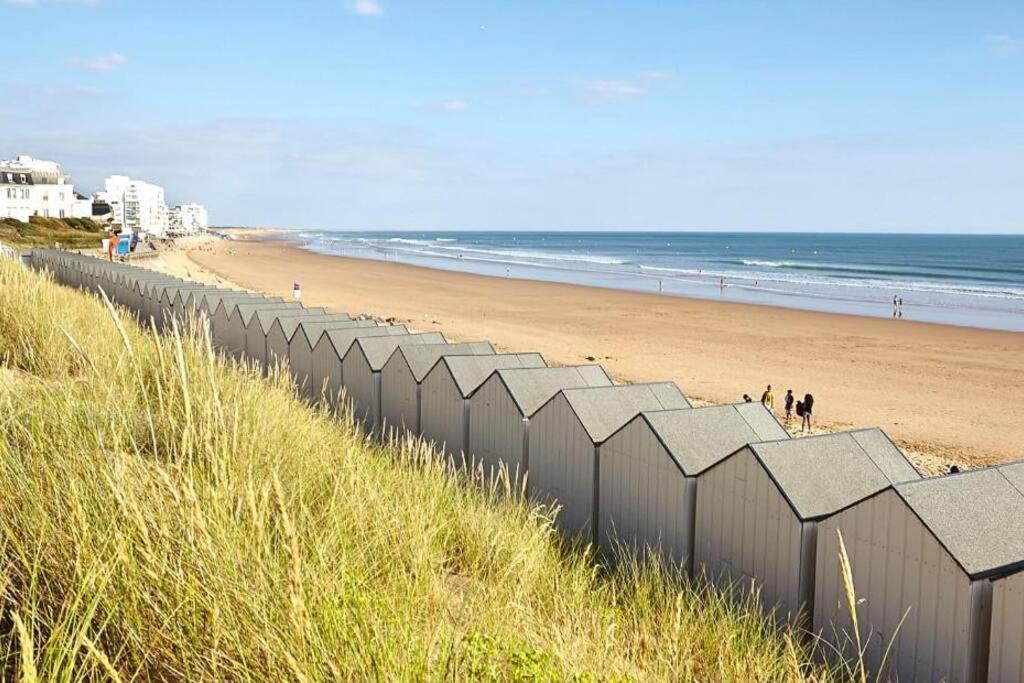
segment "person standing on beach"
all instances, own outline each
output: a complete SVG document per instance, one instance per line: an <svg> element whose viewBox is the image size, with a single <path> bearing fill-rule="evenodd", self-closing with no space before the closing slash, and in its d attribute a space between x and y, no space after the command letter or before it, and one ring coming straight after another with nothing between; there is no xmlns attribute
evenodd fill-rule
<svg viewBox="0 0 1024 683"><path fill-rule="evenodd" d="M112 231L108 246L108 260L112 262L117 251L120 239L118 231Z"/></svg>
<svg viewBox="0 0 1024 683"><path fill-rule="evenodd" d="M803 411L801 432L807 431L811 431L812 425L812 412L814 401L814 397L809 393L805 395L803 403Z"/></svg>
<svg viewBox="0 0 1024 683"><path fill-rule="evenodd" d="M894 294L893 301L893 319L897 319L897 315L899 310L898 297Z"/></svg>
<svg viewBox="0 0 1024 683"><path fill-rule="evenodd" d="M897 305L899 319L902 319L902 314L903 302L902 297L898 297L898 307Z"/></svg>
<svg viewBox="0 0 1024 683"><path fill-rule="evenodd" d="M770 412L774 412L774 396L771 385L767 385L767 387L761 398L761 402Z"/></svg>
<svg viewBox="0 0 1024 683"><path fill-rule="evenodd" d="M792 389L788 389L784 399L785 419L787 427L791 422L795 399Z"/></svg>

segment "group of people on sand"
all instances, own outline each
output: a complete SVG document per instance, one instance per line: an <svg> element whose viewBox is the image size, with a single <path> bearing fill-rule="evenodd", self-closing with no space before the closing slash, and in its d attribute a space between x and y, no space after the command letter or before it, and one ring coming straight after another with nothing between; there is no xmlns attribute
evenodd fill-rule
<svg viewBox="0 0 1024 683"><path fill-rule="evenodd" d="M792 389L787 389L783 402L786 427L791 425L794 413L801 418L801 432L811 431L814 400L813 394L806 393L803 400L797 400ZM775 398L771 384L767 386L761 397L760 402L770 411L774 414L775 410L774 404ZM752 397L744 393L743 400L749 403L753 402Z"/></svg>
<svg viewBox="0 0 1024 683"><path fill-rule="evenodd" d="M903 313L903 301L902 297L898 295L894 295L893 300L893 319L902 319Z"/></svg>

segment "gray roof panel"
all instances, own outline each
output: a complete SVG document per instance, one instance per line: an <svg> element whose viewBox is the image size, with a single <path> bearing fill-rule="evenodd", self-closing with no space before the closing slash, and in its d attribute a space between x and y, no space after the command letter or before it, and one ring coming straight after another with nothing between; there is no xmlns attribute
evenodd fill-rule
<svg viewBox="0 0 1024 683"><path fill-rule="evenodd" d="M803 520L819 519L835 513L903 481L920 479L920 475L884 434L856 437L860 432L844 432L798 439L750 444L750 448L774 480L798 516Z"/></svg>
<svg viewBox="0 0 1024 683"><path fill-rule="evenodd" d="M1024 495L1018 485L1024 476L1020 462L1010 465L981 469L899 485L895 487L898 494L955 560L973 579L999 575L1019 570L1024 562Z"/></svg>
<svg viewBox="0 0 1024 683"><path fill-rule="evenodd" d="M283 315L280 310L260 308L256 311L254 315L265 336L269 332L275 321L282 318L287 318L315 316L323 316L326 311L322 308L304 308L298 309L292 314L289 309L288 315Z"/></svg>
<svg viewBox="0 0 1024 683"><path fill-rule="evenodd" d="M543 368L548 366L541 355L537 353L522 353L520 354L498 354L491 356L444 356L440 362L444 363L464 398L468 397L479 388L494 371L503 368Z"/></svg>
<svg viewBox="0 0 1024 683"><path fill-rule="evenodd" d="M489 341L446 344L425 344L416 346L400 345L397 351L408 367L416 383L420 383L433 366L444 356L486 356L495 355L495 350Z"/></svg>
<svg viewBox="0 0 1024 683"><path fill-rule="evenodd" d="M277 316L276 319L276 324L281 327L286 339L290 341L295 332L303 321L311 320L316 321L320 321L337 316L337 320L348 321L352 319L346 314L332 314L329 316L323 308L308 309L301 313Z"/></svg>
<svg viewBox="0 0 1024 683"><path fill-rule="evenodd" d="M442 344L446 341L442 333L437 332L417 333L395 336L356 339L350 352L357 348L361 351L368 362L371 369L375 372L381 370L387 361L400 345L414 346L424 344Z"/></svg>
<svg viewBox="0 0 1024 683"><path fill-rule="evenodd" d="M788 434L761 403L740 403L742 404L643 413L643 417L662 444L686 476L696 476L750 443L788 438Z"/></svg>
<svg viewBox="0 0 1024 683"><path fill-rule="evenodd" d="M296 302L275 302L259 301L257 302L243 302L235 304L232 308L231 316L238 315L243 322L243 326L247 326L257 311L262 309L267 310L281 311L288 310L297 310L301 308L300 304Z"/></svg>
<svg viewBox="0 0 1024 683"><path fill-rule="evenodd" d="M512 368L500 369L496 371L521 413L527 417L531 416L550 399L563 389L604 386L613 386L611 381L600 365L585 365L548 368Z"/></svg>
<svg viewBox="0 0 1024 683"><path fill-rule="evenodd" d="M348 327L344 328L329 328L323 331L315 345L326 342L332 344L339 358L343 358L357 338L398 335L407 335L408 331L404 324L393 326L383 326L359 328Z"/></svg>
<svg viewBox="0 0 1024 683"><path fill-rule="evenodd" d="M577 416L592 441L597 444L604 442L617 430L643 411L652 410L686 409L691 405L676 385L670 382L662 383L635 384L566 389L561 392Z"/></svg>

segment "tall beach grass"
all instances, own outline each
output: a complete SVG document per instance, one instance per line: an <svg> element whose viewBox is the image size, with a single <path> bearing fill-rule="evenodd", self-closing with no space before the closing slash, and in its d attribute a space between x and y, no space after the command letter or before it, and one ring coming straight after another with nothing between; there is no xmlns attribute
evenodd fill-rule
<svg viewBox="0 0 1024 683"><path fill-rule="evenodd" d="M268 378L217 358L201 328L157 337L97 298L63 288L14 264L0 263L0 666L6 679L26 680L562 680L828 680L847 677L811 663L807 646L743 601L732 600L649 559L640 561L624 555L613 565L559 539L550 524L556 511L527 503L508 485L474 486L418 440L372 443L345 418L312 410L297 399L286 372Z"/></svg>

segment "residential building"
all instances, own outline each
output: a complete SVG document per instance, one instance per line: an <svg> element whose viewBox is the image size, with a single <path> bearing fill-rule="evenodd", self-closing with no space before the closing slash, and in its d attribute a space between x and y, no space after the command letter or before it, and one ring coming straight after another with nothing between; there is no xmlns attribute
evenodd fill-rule
<svg viewBox="0 0 1024 683"><path fill-rule="evenodd" d="M111 208L113 222L120 225L125 232L145 232L159 237L167 233L168 223L168 212L163 188L153 184L121 175L112 175L105 180L105 190L97 195L97 201L108 204Z"/></svg>
<svg viewBox="0 0 1024 683"><path fill-rule="evenodd" d="M168 235L190 235L199 233L207 230L209 225L207 211L204 206L194 203L185 203L169 210L168 217Z"/></svg>
<svg viewBox="0 0 1024 683"><path fill-rule="evenodd" d="M0 161L0 218L7 217L27 222L31 216L38 216L55 218L86 217L91 216L91 202L76 194L70 177L63 173L58 163L36 159L25 155L21 155L12 160Z"/></svg>

